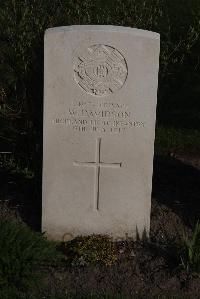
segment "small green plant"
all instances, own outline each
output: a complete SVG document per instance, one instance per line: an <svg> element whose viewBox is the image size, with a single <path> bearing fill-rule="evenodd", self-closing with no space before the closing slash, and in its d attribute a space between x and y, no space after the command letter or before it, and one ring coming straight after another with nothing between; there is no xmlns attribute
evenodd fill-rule
<svg viewBox="0 0 200 299"><path fill-rule="evenodd" d="M184 237L184 246L183 253L181 257L181 260L183 268L187 271L188 271L200 274L200 223L199 220L196 224L194 231L191 237L185 236Z"/></svg>
<svg viewBox="0 0 200 299"><path fill-rule="evenodd" d="M42 234L34 232L23 223L14 219L10 219L2 218L0 221L0 290L6 292L6 290L12 291L17 293L18 292L25 291L37 281L38 269L41 264L45 262L51 262L51 263L60 257L60 254L56 251L56 247L54 242L50 242L45 239Z"/></svg>
<svg viewBox="0 0 200 299"><path fill-rule="evenodd" d="M72 265L86 265L93 264L98 262L102 263L107 266L111 266L117 259L117 251L114 243L109 236L97 235L93 235L89 236L84 236L78 237L64 244L64 250L68 257Z"/></svg>

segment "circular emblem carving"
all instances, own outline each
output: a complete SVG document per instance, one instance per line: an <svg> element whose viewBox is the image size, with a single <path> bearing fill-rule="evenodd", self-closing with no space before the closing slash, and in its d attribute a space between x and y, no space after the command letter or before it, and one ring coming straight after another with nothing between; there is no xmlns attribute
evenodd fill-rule
<svg viewBox="0 0 200 299"><path fill-rule="evenodd" d="M105 45L99 44L97 45L93 45L87 48L82 50L75 56L74 63L74 71L75 79L78 85L84 90L88 93L95 96L106 96L113 93L124 85L128 73L127 66L125 59L119 51L112 47Z"/></svg>

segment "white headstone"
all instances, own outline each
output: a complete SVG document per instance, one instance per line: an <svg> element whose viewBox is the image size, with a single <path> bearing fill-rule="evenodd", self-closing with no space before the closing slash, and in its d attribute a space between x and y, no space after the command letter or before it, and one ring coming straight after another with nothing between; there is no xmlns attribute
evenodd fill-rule
<svg viewBox="0 0 200 299"><path fill-rule="evenodd" d="M130 28L114 26L69 26L47 29L45 36L44 69L44 140L43 163L43 204L42 227L49 238L61 240L68 236L74 237L78 235L101 234L107 234L115 238L136 237L137 232L141 236L144 231L149 234L150 220L151 196L154 140L156 112L158 70L159 60L159 34L153 32Z"/></svg>

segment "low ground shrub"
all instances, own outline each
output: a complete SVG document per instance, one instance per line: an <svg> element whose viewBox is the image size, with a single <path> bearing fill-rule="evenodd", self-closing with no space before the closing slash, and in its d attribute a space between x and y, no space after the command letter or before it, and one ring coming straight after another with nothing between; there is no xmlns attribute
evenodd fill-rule
<svg viewBox="0 0 200 299"><path fill-rule="evenodd" d="M56 250L55 242L50 242L45 239L42 234L34 232L23 223L14 219L1 218L0 221L0 288L5 294L7 289L8 290L15 293L27 290L31 286L37 281L38 273L38 268L42 263L49 262L53 263L56 260L61 256ZM0 297L2 295L0 290Z"/></svg>

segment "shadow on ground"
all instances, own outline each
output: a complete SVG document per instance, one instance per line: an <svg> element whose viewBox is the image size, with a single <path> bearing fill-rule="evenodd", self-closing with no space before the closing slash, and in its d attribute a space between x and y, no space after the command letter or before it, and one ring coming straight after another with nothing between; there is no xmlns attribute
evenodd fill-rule
<svg viewBox="0 0 200 299"><path fill-rule="evenodd" d="M10 171L4 169L0 169L0 200L5 201L9 204L10 207L15 209L20 216L33 230L40 231L41 227L41 187L35 178L27 178L20 174L14 173Z"/></svg>
<svg viewBox="0 0 200 299"><path fill-rule="evenodd" d="M196 222L200 216L200 169L194 167L186 164L174 158L167 156L160 155L156 155L154 159L154 171L153 180L152 197L155 198L157 202L162 204L168 207L182 219L186 226L193 227Z"/></svg>

